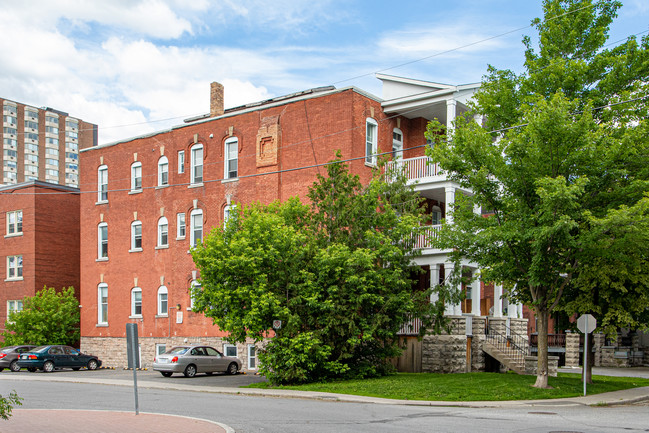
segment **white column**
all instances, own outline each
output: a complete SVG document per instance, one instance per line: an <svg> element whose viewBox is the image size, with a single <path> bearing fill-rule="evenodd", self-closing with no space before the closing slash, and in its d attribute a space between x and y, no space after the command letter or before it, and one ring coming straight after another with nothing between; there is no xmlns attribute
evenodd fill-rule
<svg viewBox="0 0 649 433"><path fill-rule="evenodd" d="M471 314L475 316L480 316L481 314L480 308L481 300L481 284L480 279L475 279L471 284L471 291L472 305ZM477 269L473 271L477 274Z"/></svg>
<svg viewBox="0 0 649 433"><path fill-rule="evenodd" d="M455 199L455 195L456 189L455 187L445 187L445 218L446 222L450 224L453 222L452 216L449 211L452 209Z"/></svg>
<svg viewBox="0 0 649 433"><path fill-rule="evenodd" d="M517 316L517 308L516 304L509 302L508 301L508 306L507 317L514 318L518 317Z"/></svg>
<svg viewBox="0 0 649 433"><path fill-rule="evenodd" d="M453 268L453 263L444 263L445 275L445 279L444 284L447 285L449 293L454 293L457 289L451 281L450 274ZM448 300L446 300L445 305L445 315L455 315L456 313L455 305ZM461 310L460 313L461 315Z"/></svg>
<svg viewBox="0 0 649 433"><path fill-rule="evenodd" d="M439 284L440 267L440 263L430 265L430 288L434 290ZM430 303L436 303L439 298L439 294L436 292L432 292L430 296Z"/></svg>
<svg viewBox="0 0 649 433"><path fill-rule="evenodd" d="M519 318L523 318L523 305L524 304L520 303L518 304L516 309L517 313L517 317Z"/></svg>
<svg viewBox="0 0 649 433"><path fill-rule="evenodd" d="M456 109L457 101L453 100L446 100L447 108L447 136L451 138L454 128L453 123L456 117Z"/></svg>
<svg viewBox="0 0 649 433"><path fill-rule="evenodd" d="M494 283L494 308L493 317L503 317L503 311L502 306L503 302L502 298L503 290L502 285Z"/></svg>

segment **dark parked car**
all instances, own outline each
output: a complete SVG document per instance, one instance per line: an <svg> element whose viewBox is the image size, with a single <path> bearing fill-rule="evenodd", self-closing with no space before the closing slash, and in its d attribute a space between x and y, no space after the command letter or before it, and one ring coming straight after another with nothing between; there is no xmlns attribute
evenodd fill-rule
<svg viewBox="0 0 649 433"><path fill-rule="evenodd" d="M96 356L83 354L77 349L63 345L48 345L38 347L28 352L22 353L17 363L18 367L26 368L32 372L41 369L46 372L52 372L56 368L70 368L74 370L78 370L83 367L90 370L94 370L101 366L101 362Z"/></svg>
<svg viewBox="0 0 649 433"><path fill-rule="evenodd" d="M15 372L20 371L21 368L17 365L17 361L21 353L29 351L37 347L33 345L17 345L15 346L7 346L0 349L0 371L4 370L4 368L9 368L10 370Z"/></svg>
<svg viewBox="0 0 649 433"><path fill-rule="evenodd" d="M153 366L153 370L158 371L165 377L169 377L174 373L182 373L187 377L193 377L197 373L205 373L209 375L215 372L225 372L229 374L236 374L241 368L241 362L238 358L225 356L215 348L208 346L196 345L198 346L191 345L187 346L178 346L171 349L165 353L157 356L154 360Z"/></svg>

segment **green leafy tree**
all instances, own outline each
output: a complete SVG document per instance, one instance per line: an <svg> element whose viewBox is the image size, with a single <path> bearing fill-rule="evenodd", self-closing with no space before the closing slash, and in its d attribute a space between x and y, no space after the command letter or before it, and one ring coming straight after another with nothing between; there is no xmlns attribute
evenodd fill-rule
<svg viewBox="0 0 649 433"><path fill-rule="evenodd" d="M12 391L7 398L0 395L0 418L7 420L9 419L12 413L13 407L15 405L22 405L22 401L23 399L19 397L15 391Z"/></svg>
<svg viewBox="0 0 649 433"><path fill-rule="evenodd" d="M436 122L429 125L428 136L438 143L429 153L456 181L473 190L473 197L459 197L453 210L454 224L445 225L439 245L455 248L454 259L469 258L482 266L482 279L504 282L509 298L532 306L537 316L539 337L537 387L548 387L547 329L550 313L566 305L577 290L583 295L580 306L600 304L606 297L595 298L591 284L606 286L599 277L595 282L591 273L604 257L602 245L635 262L627 268L646 275L645 257L634 248L641 235L625 236L621 230L624 218L635 215L645 223L647 215L641 203L648 186L647 108L645 100L649 75L649 50L647 37L639 45L633 37L614 49L604 49L609 26L621 4L611 0L544 0L545 18L534 22L539 34L537 53L529 37L525 37L525 72L518 74L490 66L471 114L483 116L482 125L468 118L459 119L448 143ZM619 267L607 267L606 274L617 283L606 287L610 297L623 286L632 285L631 299L642 304L646 298L646 286L636 285L636 279L622 276ZM472 213L475 205L493 214L488 219ZM609 317L611 325L621 323L611 319L619 315L624 302Z"/></svg>
<svg viewBox="0 0 649 433"><path fill-rule="evenodd" d="M72 287L58 291L53 288L45 288L34 296L25 298L22 312L11 312L5 326L6 330L2 334L5 345L32 344L38 345L51 344L72 344L78 341L80 337L79 326L80 315L79 310L79 303Z"/></svg>
<svg viewBox="0 0 649 433"><path fill-rule="evenodd" d="M202 289L193 292L195 309L213 318L215 324L229 333L231 341L244 342L248 337L258 341L270 336L273 320L281 320L282 324L260 353L261 369L272 383L291 383L324 380L342 377L366 377L384 374L392 370L387 358L399 354L396 335L399 328L409 317L425 317L426 323L440 325L444 307L428 302L429 293L414 291L411 262L415 254L414 243L422 218L420 198L398 173L393 174L389 183L377 172L368 186L362 186L357 176L350 175L345 164L338 160L327 166L327 176L319 176L309 191L310 206L295 198L265 206L254 204L238 211L225 228L216 228L192 253L201 274Z"/></svg>

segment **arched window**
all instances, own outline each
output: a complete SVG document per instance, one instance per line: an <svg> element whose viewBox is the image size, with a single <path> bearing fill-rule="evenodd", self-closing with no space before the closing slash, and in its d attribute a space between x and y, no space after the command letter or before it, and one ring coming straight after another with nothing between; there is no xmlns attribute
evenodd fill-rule
<svg viewBox="0 0 649 433"><path fill-rule="evenodd" d="M199 291L203 288L202 287L198 280L194 280L191 282L190 295L190 309L193 309L194 307L195 296L195 292Z"/></svg>
<svg viewBox="0 0 649 433"><path fill-rule="evenodd" d="M159 218L157 227L158 227L157 234L158 232L157 241L157 247L168 247L168 221L166 217Z"/></svg>
<svg viewBox="0 0 649 433"><path fill-rule="evenodd" d="M224 214L223 218L224 224L224 228L226 227L228 222L230 218L234 217L234 212L236 208L236 205L226 205L224 209Z"/></svg>
<svg viewBox="0 0 649 433"><path fill-rule="evenodd" d="M131 191L142 191L142 162L134 162L131 166Z"/></svg>
<svg viewBox="0 0 649 433"><path fill-rule="evenodd" d="M98 324L107 324L108 322L107 317L108 301L107 297L108 293L108 287L106 283L100 283L98 286L98 309L97 307L98 315Z"/></svg>
<svg viewBox="0 0 649 433"><path fill-rule="evenodd" d="M190 214L190 245L193 247L197 245L202 239L203 235L203 211L200 209L193 209Z"/></svg>
<svg viewBox="0 0 649 433"><path fill-rule="evenodd" d="M107 227L107 222L103 222L98 225L98 242L97 246L98 248L98 252L97 259L108 259L108 250Z"/></svg>
<svg viewBox="0 0 649 433"><path fill-rule="evenodd" d="M191 147L190 153L191 177L191 184L201 184L203 181L203 144L196 144Z"/></svg>
<svg viewBox="0 0 649 433"><path fill-rule="evenodd" d="M142 292L140 287L134 287L131 292L131 317L142 317Z"/></svg>
<svg viewBox="0 0 649 433"><path fill-rule="evenodd" d="M142 251L142 225L141 221L134 221L131 225L131 251Z"/></svg>
<svg viewBox="0 0 649 433"><path fill-rule="evenodd" d="M161 156L158 161L158 186L167 186L169 181L169 167L168 158L165 156Z"/></svg>
<svg viewBox="0 0 649 433"><path fill-rule="evenodd" d="M98 169L98 202L106 202L108 199L107 192L108 194L108 170L106 165L101 165Z"/></svg>
<svg viewBox="0 0 649 433"><path fill-rule="evenodd" d="M224 179L230 179L237 178L238 174L238 137L231 137L226 140L224 144L225 148L224 169Z"/></svg>
<svg viewBox="0 0 649 433"><path fill-rule="evenodd" d="M158 290L157 299L157 314L160 316L168 316L168 291L166 286L160 286Z"/></svg>
<svg viewBox="0 0 649 433"><path fill-rule="evenodd" d="M392 155L393 159L403 158L403 134L401 130L397 128L393 128L393 132Z"/></svg>
<svg viewBox="0 0 649 433"><path fill-rule="evenodd" d="M372 118L366 118L366 163L374 165L377 163L378 141L378 124L376 120Z"/></svg>

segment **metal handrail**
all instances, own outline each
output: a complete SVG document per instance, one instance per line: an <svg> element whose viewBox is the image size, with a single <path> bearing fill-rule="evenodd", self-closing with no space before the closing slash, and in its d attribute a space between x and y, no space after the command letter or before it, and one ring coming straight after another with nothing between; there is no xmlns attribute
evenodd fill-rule
<svg viewBox="0 0 649 433"><path fill-rule="evenodd" d="M519 335L511 334L511 329L509 335L504 335L488 326L486 336L486 340L493 345L499 350L511 357L512 357L519 363L524 364L525 358L530 352L529 344L526 338Z"/></svg>

